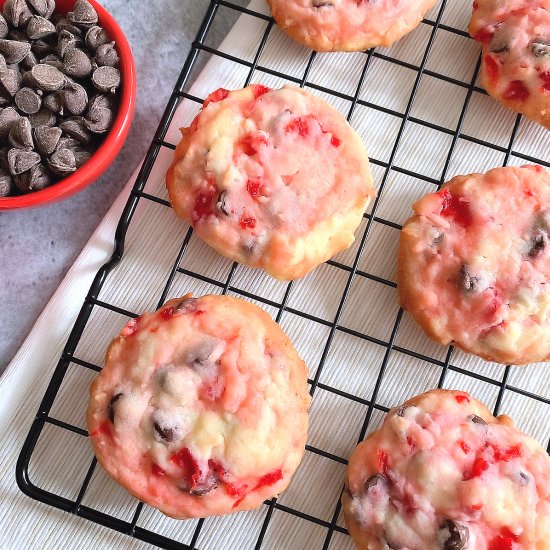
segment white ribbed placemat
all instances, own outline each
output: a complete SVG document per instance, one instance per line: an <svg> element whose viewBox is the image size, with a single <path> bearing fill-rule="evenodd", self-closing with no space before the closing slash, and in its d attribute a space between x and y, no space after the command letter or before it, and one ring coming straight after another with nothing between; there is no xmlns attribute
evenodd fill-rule
<svg viewBox="0 0 550 550"><path fill-rule="evenodd" d="M114 230L132 184L131 180L88 243L0 381L0 548L150 548L146 544L23 497L15 483L15 460L94 275L111 253ZM374 221L358 269L374 277L355 276L339 323L349 332L336 331L320 375L311 410L310 445L346 459L355 445L368 406L342 396L341 391L367 400L371 397L386 348L376 341L388 342L398 312L395 289L375 279L395 280L396 227ZM467 85L473 78L479 49L473 40L439 28L404 131L393 161L402 171L390 171L375 216L399 225L408 217L412 201L435 188L429 181L406 174L406 170L439 180L454 137L440 127L455 131L468 94ZM129 228L124 259L105 282L99 299L136 313L156 306L188 228L168 207L142 198ZM355 108L351 122L363 138L372 158L375 181L379 187L398 132L420 63L433 27L424 23L393 48L376 50L384 55L372 58L359 97L369 103ZM284 312L280 322L308 364L314 378L331 327L307 317L333 322L349 271L325 264L293 286L286 306L305 315ZM503 164L516 116L475 90L468 103L461 131L474 139L457 139L445 178ZM447 349L431 343L405 314L395 340L396 347L429 357L434 363L394 349L391 354L376 401L390 407L437 384ZM86 439L49 425L44 430L33 455L30 470L34 483L59 495L74 499L91 459L91 449ZM279 503L330 523L342 484L344 465L308 451L298 472ZM259 511L206 519L197 543L200 548L243 550L254 546L268 509L264 506ZM366 57L363 53L317 54L308 74L308 82L353 96ZM326 528L276 509L268 528L263 548L282 549L322 548ZM468 390L492 407L495 403L504 368L455 351L451 365L480 373L486 380L477 380L455 369L448 372L444 386ZM106 345L127 320L124 316L96 306L76 350L76 357L101 366ZM51 412L52 417L82 427L91 372L71 364ZM258 61L262 67L300 78L310 60L310 51L296 44L274 28ZM519 426L545 445L550 435L549 406L515 392L506 391L501 408L512 416ZM97 468L82 503L129 521L137 503ZM217 87L238 88L244 84L250 67L216 56L211 59L190 91L201 98ZM252 62L268 22L244 14L219 49L224 53ZM232 264L192 237L181 264L185 269L222 282L226 280ZM231 287L280 303L287 286L253 270L239 266L231 279ZM197 521L176 522L145 506L137 525L183 542L189 542ZM550 133L523 119L514 140L514 151L546 160L550 144ZM511 369L509 385L550 398L550 371L547 364ZM144 191L165 200L164 174L173 153L163 147L157 159ZM187 293L221 292L219 287L178 272L169 291L169 298ZM455 0L445 9L440 23L465 31L471 8L471 0ZM173 145L179 141L178 127L188 124L198 110L198 104L184 99L165 139ZM256 72L251 80L275 87L287 82L273 74ZM351 101L313 89L346 115ZM329 548L351 548L350 539L335 532ZM350 267L359 243L334 259ZM262 0L253 0L249 9L267 13ZM370 428L378 426L384 415L375 410ZM439 5L426 17L434 22L440 10ZM508 164L524 164L522 159L512 154ZM356 337L351 331L363 332L373 340ZM274 316L278 309L260 304ZM496 145L502 149L488 147L476 139ZM436 126L418 124L417 119Z"/></svg>

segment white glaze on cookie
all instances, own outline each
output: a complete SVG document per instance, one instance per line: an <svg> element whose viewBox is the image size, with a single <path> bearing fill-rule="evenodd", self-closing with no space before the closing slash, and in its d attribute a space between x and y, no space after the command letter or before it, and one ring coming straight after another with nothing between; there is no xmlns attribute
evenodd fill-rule
<svg viewBox="0 0 550 550"><path fill-rule="evenodd" d="M455 177L438 192L425 196L413 206L415 215L407 221L402 232L399 252L398 285L401 304L412 314L429 336L443 344L454 343L465 350L493 361L521 364L546 360L550 354L550 242L550 175L539 166L496 168L487 173Z"/></svg>
<svg viewBox="0 0 550 550"><path fill-rule="evenodd" d="M286 280L301 277L318 265L352 244L354 235L370 199L374 194L367 155L360 139L341 115L321 100L298 88L288 86L274 92L258 84L232 92L220 89L206 99L201 113L183 133L183 139L176 151L174 162L167 175L167 186L171 202L176 213L193 224L196 233L221 254L247 265L263 268L275 277Z"/></svg>
<svg viewBox="0 0 550 550"><path fill-rule="evenodd" d="M347 526L359 549L380 550L394 549L425 550L545 550L550 548L550 458L537 442L517 430L507 416L493 417L484 405L463 392L435 390L417 397L390 411L382 427L358 446L351 457L347 471L346 488L342 500Z"/></svg>
<svg viewBox="0 0 550 550"><path fill-rule="evenodd" d="M245 301L224 296L207 296L197 299L186 297L166 303L158 312L145 314L129 322L109 348L104 369L92 385L87 419L90 436L98 459L109 474L138 498L175 518L200 517L256 508L264 501L285 489L304 452L307 428L307 409L309 402L306 367L276 323L258 307Z"/></svg>
<svg viewBox="0 0 550 550"><path fill-rule="evenodd" d="M363 50L378 46L388 46L415 28L420 22L425 13L435 5L435 0L378 0L374 1L364 0L268 0L272 14L278 25L297 41L319 51L352 51Z"/></svg>
<svg viewBox="0 0 550 550"><path fill-rule="evenodd" d="M483 58L481 74L483 84L489 94L511 109L521 113L550 129L550 0L476 0L473 5L473 14L469 29L470 34L483 45Z"/></svg>

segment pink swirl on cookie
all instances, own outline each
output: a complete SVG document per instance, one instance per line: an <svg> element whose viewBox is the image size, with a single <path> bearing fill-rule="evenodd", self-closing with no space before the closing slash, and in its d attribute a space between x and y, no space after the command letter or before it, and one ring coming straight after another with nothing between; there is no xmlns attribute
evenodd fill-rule
<svg viewBox="0 0 550 550"><path fill-rule="evenodd" d="M203 109L188 129L183 130L183 138L176 151L174 162L167 175L167 188L175 213L192 223L197 234L220 253L244 264L264 269L275 277L286 280L301 277L335 254L351 245L369 200L374 194L367 155L359 137L340 114L320 99L298 88L288 87L273 91L259 84L235 91L218 90L206 98Z"/></svg>
<svg viewBox="0 0 550 550"><path fill-rule="evenodd" d="M200 517L251 509L285 489L304 452L309 399L306 368L287 338L267 314L249 302L224 296L207 296L197 299L187 296L169 302L157 312L147 313L129 322L109 348L104 369L92 384L87 418L90 437L99 462L111 476L135 496L174 518Z"/></svg>
<svg viewBox="0 0 550 550"><path fill-rule="evenodd" d="M416 27L424 15L436 4L435 0L416 0L412 1L398 0L268 0L272 14L278 25L295 40L318 51L356 51L378 46L389 46Z"/></svg>
<svg viewBox="0 0 550 550"><path fill-rule="evenodd" d="M546 360L550 355L550 289L548 283L550 276L550 176L539 166L496 168L487 173L455 177L438 192L425 196L413 206L415 215L406 222L401 235L398 263L398 286L401 304L411 313L430 337L443 344L453 343L467 351L493 361L520 364Z"/></svg>
<svg viewBox="0 0 550 550"><path fill-rule="evenodd" d="M483 56L481 75L483 84L488 93L507 107L524 115L550 129L550 0L475 0L473 13L469 28L470 35L482 44Z"/></svg>
<svg viewBox="0 0 550 550"><path fill-rule="evenodd" d="M425 550L496 550L550 549L550 458L538 443L515 428L511 420L503 415L495 418L485 406L464 392L434 390L410 400L389 412L381 428L372 434L356 448L349 462L342 501L347 526L359 549L380 550L394 549Z"/></svg>

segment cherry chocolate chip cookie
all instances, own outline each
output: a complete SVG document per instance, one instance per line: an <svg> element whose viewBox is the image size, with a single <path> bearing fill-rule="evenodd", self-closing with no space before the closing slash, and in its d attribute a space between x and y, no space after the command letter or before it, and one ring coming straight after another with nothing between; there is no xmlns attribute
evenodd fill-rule
<svg viewBox="0 0 550 550"><path fill-rule="evenodd" d="M342 501L346 524L358 548L362 550L406 549L411 550L548 550L550 546L550 458L537 442L515 428L511 419L503 415L494 417L484 405L463 392L444 390L433 390L410 400L389 412L381 428L367 437L356 449L350 458Z"/></svg>
<svg viewBox="0 0 550 550"><path fill-rule="evenodd" d="M550 360L550 175L539 166L494 168L487 173L455 177L438 192L425 196L413 206L415 214L404 225L400 240L397 281L401 305L411 314L430 337L441 344L453 343L464 350L486 359L503 363L521 364Z"/></svg>
<svg viewBox="0 0 550 550"><path fill-rule="evenodd" d="M252 509L285 489L303 456L307 432L309 398L306 367L281 329L263 310L244 300L223 296L188 297L169 301L157 312L144 314L128 323L109 347L104 368L92 384L87 419L89 433L97 458L108 474L136 497L174 518L202 517Z"/></svg>
<svg viewBox="0 0 550 550"><path fill-rule="evenodd" d="M282 30L289 34L295 40L317 51L359 51L379 46L389 46L412 30L419 24L423 17L435 4L437 0L268 0L273 17Z"/></svg>
<svg viewBox="0 0 550 550"><path fill-rule="evenodd" d="M353 243L355 231L374 192L367 154L361 140L342 115L322 100L298 88L288 87L273 91L261 85L253 85L232 92L220 88L205 100L202 111L188 128L183 130L183 139L176 149L174 161L167 174L167 189L176 214L190 222L198 235L222 255L249 266L262 268L276 278L286 280L299 278Z"/></svg>
<svg viewBox="0 0 550 550"><path fill-rule="evenodd" d="M469 28L470 35L482 44L483 58L481 73L482 83L489 94L509 108L524 115L550 129L550 0L475 0L473 6L473 14Z"/></svg>

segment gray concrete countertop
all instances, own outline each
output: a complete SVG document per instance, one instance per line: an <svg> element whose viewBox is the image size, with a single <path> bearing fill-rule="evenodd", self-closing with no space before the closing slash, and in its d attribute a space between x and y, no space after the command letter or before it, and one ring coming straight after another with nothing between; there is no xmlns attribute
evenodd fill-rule
<svg viewBox="0 0 550 550"><path fill-rule="evenodd" d="M40 208L0 213L0 374L20 347L31 328L72 264L146 152L210 0L158 0L144 4L133 0L99 0L113 14L125 33L133 50L137 71L138 94L134 118L129 136L121 152L111 167L100 179L83 191L64 201ZM219 43L234 22L229 20L214 28L209 37L209 43Z"/></svg>

